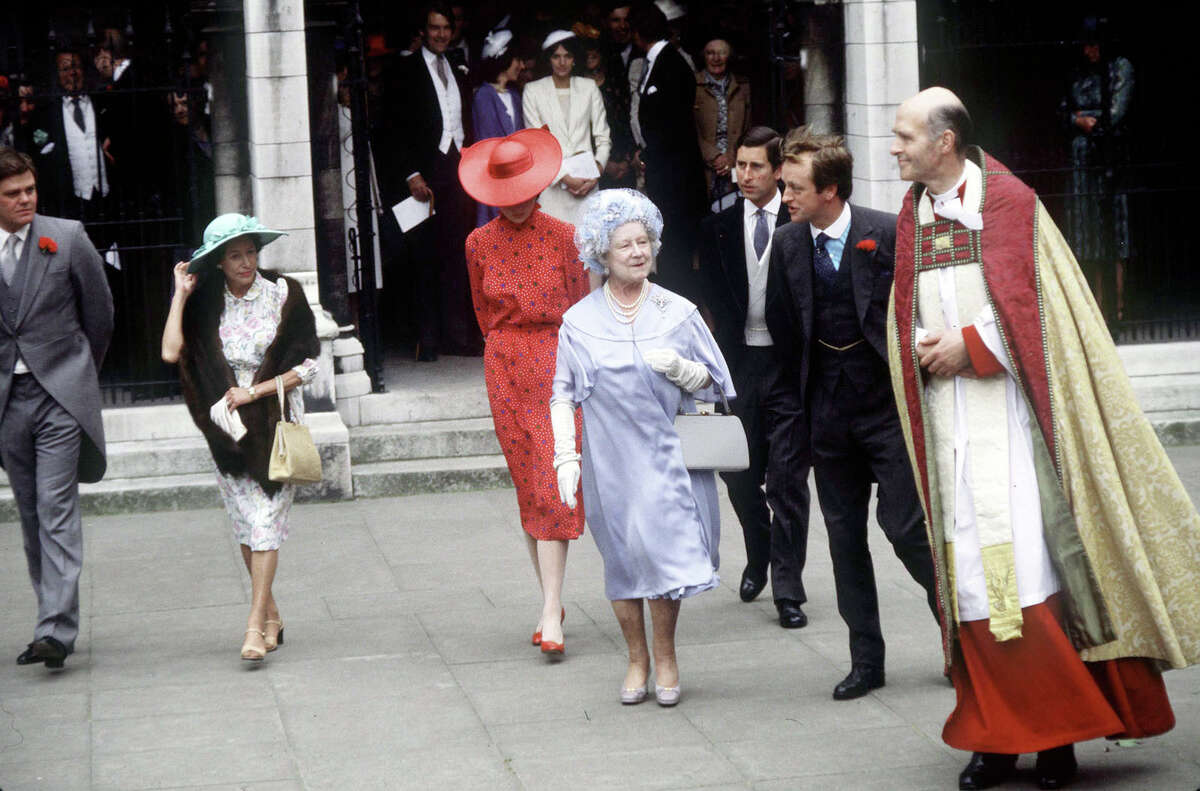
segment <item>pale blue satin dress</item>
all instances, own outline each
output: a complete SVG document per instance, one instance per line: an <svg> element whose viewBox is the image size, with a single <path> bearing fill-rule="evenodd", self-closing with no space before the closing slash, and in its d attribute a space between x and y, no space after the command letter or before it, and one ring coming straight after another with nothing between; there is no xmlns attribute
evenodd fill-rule
<svg viewBox="0 0 1200 791"><path fill-rule="evenodd" d="M684 358L702 363L729 399L735 396L726 362L693 303L654 284L632 326L618 322L599 288L565 312L560 330L553 398L583 405L582 490L588 525L604 560L606 597L611 600L645 598L684 598L719 585L719 509L714 473L686 470L673 419L678 410L695 411L695 399L718 400L714 386L689 395L648 366L641 354L652 349L671 348Z"/></svg>

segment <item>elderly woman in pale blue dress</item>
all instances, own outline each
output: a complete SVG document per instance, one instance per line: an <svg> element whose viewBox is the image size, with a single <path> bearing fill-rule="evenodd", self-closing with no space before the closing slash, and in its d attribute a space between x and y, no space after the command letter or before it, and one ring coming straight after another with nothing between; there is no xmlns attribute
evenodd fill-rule
<svg viewBox="0 0 1200 791"><path fill-rule="evenodd" d="M679 701L680 685L675 655L675 629L681 600L719 585L719 517L714 473L687 470L673 419L678 411L695 411L695 400L734 396L729 371L716 343L692 302L648 281L664 224L659 210L643 194L627 189L603 190L586 203L574 238L585 266L606 276L605 283L566 312L561 325L551 408L560 496L573 507L581 476L590 529L605 563L605 588L629 648L629 664L620 694L623 703L639 703L647 696L650 662L645 630L643 599L648 601L652 621L656 700L666 706ZM583 410L582 456L575 452L573 413L578 404Z"/></svg>
<svg viewBox="0 0 1200 791"><path fill-rule="evenodd" d="M275 425L285 416L293 422L303 422L304 406L301 387L316 377L319 349L314 317L299 282L258 269L258 250L283 234L263 227L251 217L228 213L213 220L205 230L204 243L189 261L175 265L175 290L162 339L162 357L167 363L179 362L185 400L214 457L218 487L251 578L252 600L240 658L258 662L283 643L283 621L272 593L279 548L288 535L288 517L294 496L294 485L278 483L269 479L269 456ZM278 389L283 387L285 408L282 416Z"/></svg>

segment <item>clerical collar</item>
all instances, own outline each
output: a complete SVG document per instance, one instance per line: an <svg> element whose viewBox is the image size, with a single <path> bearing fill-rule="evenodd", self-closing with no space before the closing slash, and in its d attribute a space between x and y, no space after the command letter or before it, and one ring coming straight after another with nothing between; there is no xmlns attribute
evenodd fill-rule
<svg viewBox="0 0 1200 791"><path fill-rule="evenodd" d="M938 194L931 193L931 199L935 201L948 201L957 196L961 200L966 187L967 177L967 169L965 160L961 172L956 184L949 190L944 193Z"/></svg>

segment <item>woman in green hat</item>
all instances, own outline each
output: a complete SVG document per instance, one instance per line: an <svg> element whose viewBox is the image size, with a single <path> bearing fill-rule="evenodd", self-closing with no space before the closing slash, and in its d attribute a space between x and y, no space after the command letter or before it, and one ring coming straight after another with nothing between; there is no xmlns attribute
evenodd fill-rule
<svg viewBox="0 0 1200 791"><path fill-rule="evenodd" d="M218 485L252 582L252 602L240 658L258 662L283 643L283 623L271 592L279 547L288 535L288 516L295 488L269 480L268 470L274 427L281 418L276 383L283 383L290 420L302 421L304 408L300 387L316 376L319 349L314 317L300 284L286 276L258 270L258 250L284 234L264 227L254 218L232 213L219 216L206 227L202 244L189 261L174 266L175 289L162 340L162 360L179 364L183 395L194 421L205 437L216 462Z"/></svg>

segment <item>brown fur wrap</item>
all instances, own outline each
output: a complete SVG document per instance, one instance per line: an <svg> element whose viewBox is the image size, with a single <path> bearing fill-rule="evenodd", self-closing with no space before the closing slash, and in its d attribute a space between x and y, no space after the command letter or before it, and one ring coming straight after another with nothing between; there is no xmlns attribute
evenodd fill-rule
<svg viewBox="0 0 1200 791"><path fill-rule="evenodd" d="M269 459L276 425L281 418L277 397L261 398L240 407L238 411L248 433L238 442L211 422L209 410L229 388L237 385L234 372L224 356L219 335L220 318L224 307L224 281L219 271L209 274L210 282L199 285L185 307L182 321L184 344L180 360L180 375L183 395L195 423L204 436L219 470L230 475L248 475L259 484L268 495L274 495L282 486L268 478ZM272 379L320 353L320 343L316 335L315 319L301 285L296 281L276 273L259 270L262 276L273 283L282 277L289 289L275 336L253 378L254 384Z"/></svg>

